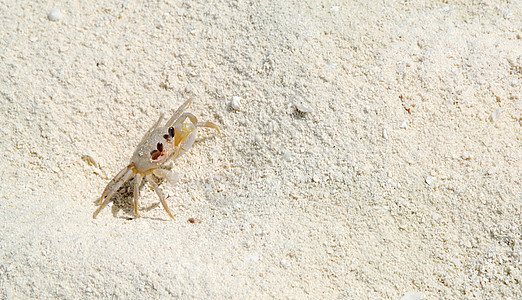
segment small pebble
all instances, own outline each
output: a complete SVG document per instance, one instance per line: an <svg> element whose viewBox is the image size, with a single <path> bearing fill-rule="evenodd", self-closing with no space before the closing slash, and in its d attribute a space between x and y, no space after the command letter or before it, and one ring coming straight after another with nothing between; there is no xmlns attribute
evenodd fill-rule
<svg viewBox="0 0 522 300"><path fill-rule="evenodd" d="M185 87L185 93L189 93L189 94L193 92L194 89L192 85L191 84L187 84Z"/></svg>
<svg viewBox="0 0 522 300"><path fill-rule="evenodd" d="M470 160L472 157L472 155L466 152L464 152L463 154L462 152L461 158L464 160Z"/></svg>
<svg viewBox="0 0 522 300"><path fill-rule="evenodd" d="M434 183L435 179L436 178L430 175L429 175L425 178L425 181L428 185L432 185Z"/></svg>
<svg viewBox="0 0 522 300"><path fill-rule="evenodd" d="M370 106L366 105L368 106L364 106L363 109L363 111L364 113L368 113L370 110Z"/></svg>
<svg viewBox="0 0 522 300"><path fill-rule="evenodd" d="M283 268L287 268L288 266L288 261L284 259L283 258L280 262L280 264Z"/></svg>
<svg viewBox="0 0 522 300"><path fill-rule="evenodd" d="M382 136L384 139L388 139L388 136L386 127L385 127L383 128L382 129Z"/></svg>
<svg viewBox="0 0 522 300"><path fill-rule="evenodd" d="M95 167L100 168L98 161L94 158L92 154L88 153L85 153L81 158L88 164Z"/></svg>
<svg viewBox="0 0 522 300"><path fill-rule="evenodd" d="M497 169L498 168L492 167L488 169L486 173L488 175L492 175L497 173L498 172Z"/></svg>
<svg viewBox="0 0 522 300"><path fill-rule="evenodd" d="M245 257L244 261L249 264L257 263L260 259L261 258L259 254L257 253L253 253Z"/></svg>
<svg viewBox="0 0 522 300"><path fill-rule="evenodd" d="M415 291L411 291L407 293L399 300L421 300L423 295Z"/></svg>
<svg viewBox="0 0 522 300"><path fill-rule="evenodd" d="M300 113L308 113L312 112L312 109L309 108L301 105L295 104L294 103L296 110Z"/></svg>
<svg viewBox="0 0 522 300"><path fill-rule="evenodd" d="M57 21L61 19L62 17L62 13L57 9L54 8L50 10L48 14L48 19L51 21Z"/></svg>
<svg viewBox="0 0 522 300"><path fill-rule="evenodd" d="M169 172L168 174L164 175L168 182L172 184L177 183L179 180L179 175L176 173Z"/></svg>
<svg viewBox="0 0 522 300"><path fill-rule="evenodd" d="M404 122L403 120L399 126L399 128L404 129L407 127L407 123L405 119Z"/></svg>
<svg viewBox="0 0 522 300"><path fill-rule="evenodd" d="M236 96L234 96L231 101L230 104L231 108L238 111L241 109L241 103L242 99L240 97Z"/></svg>
<svg viewBox="0 0 522 300"><path fill-rule="evenodd" d="M282 156L283 159L287 161L291 161L292 157L291 158L291 153L289 151L285 151Z"/></svg>
<svg viewBox="0 0 522 300"><path fill-rule="evenodd" d="M312 181L312 182L319 183L322 181L320 175L316 174L314 176L313 174Z"/></svg>
<svg viewBox="0 0 522 300"><path fill-rule="evenodd" d="M494 122L500 117L501 113L501 108L499 108L495 109L490 115L489 114L488 121L493 122Z"/></svg>

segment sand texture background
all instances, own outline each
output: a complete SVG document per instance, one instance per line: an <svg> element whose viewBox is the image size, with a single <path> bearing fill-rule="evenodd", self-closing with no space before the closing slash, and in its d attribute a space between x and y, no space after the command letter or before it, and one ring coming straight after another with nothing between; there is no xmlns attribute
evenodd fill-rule
<svg viewBox="0 0 522 300"><path fill-rule="evenodd" d="M28 3L9 0L0 2L0 299L48 298L196 298L213 299L400 298L407 294L411 299L522 298L522 101L522 1L95 1L47 1ZM216 121L223 133L203 129L192 149L171 166L181 176L178 184L160 183L176 220L169 219L149 185L142 187L140 218L133 220L131 184L125 185L94 221L92 215L105 184L127 163L142 136L163 112L168 115L191 96L195 101L189 110L201 120ZM233 98L240 99L237 109L230 107Z"/></svg>

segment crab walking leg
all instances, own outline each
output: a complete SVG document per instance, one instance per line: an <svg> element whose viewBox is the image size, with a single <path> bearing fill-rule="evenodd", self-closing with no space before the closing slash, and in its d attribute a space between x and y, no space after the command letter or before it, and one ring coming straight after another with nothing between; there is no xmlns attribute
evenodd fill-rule
<svg viewBox="0 0 522 300"><path fill-rule="evenodd" d="M114 194L125 182L129 180L129 179L133 174L133 170L129 169L125 174L121 180L117 182L117 183L114 187L108 194L105 198L105 200L101 203L99 207L95 212L93 216L93 218L97 218L96 217L101 210L106 206L111 198Z"/></svg>
<svg viewBox="0 0 522 300"><path fill-rule="evenodd" d="M207 121L205 122L197 122L193 125L196 127L204 127L216 129L220 134L220 131L217 125L211 122Z"/></svg>
<svg viewBox="0 0 522 300"><path fill-rule="evenodd" d="M122 169L107 185L101 196L100 201L100 205L107 194L110 190L111 186L112 188L116 182L120 180L123 175L128 171L131 166L130 165L125 168Z"/></svg>
<svg viewBox="0 0 522 300"><path fill-rule="evenodd" d="M145 179L153 186L154 190L158 196L163 207L171 218L174 219L174 218L169 209L165 200L163 193L159 187L150 176L145 176Z"/></svg>
<svg viewBox="0 0 522 300"><path fill-rule="evenodd" d="M167 122L165 126L166 127L171 127L180 116L183 112L192 102L193 101L192 98L190 98L180 106L176 112L173 115Z"/></svg>
<svg viewBox="0 0 522 300"><path fill-rule="evenodd" d="M161 125L160 123L162 122L164 118L164 114L162 113L161 113L158 119L151 129L149 129L149 131L145 134L148 135L154 130L160 127Z"/></svg>
<svg viewBox="0 0 522 300"><path fill-rule="evenodd" d="M139 190L142 180L143 176L141 175L143 174L137 173L135 178L134 187L134 208L135 214L137 217L141 217L140 216L138 212L138 204L139 194Z"/></svg>

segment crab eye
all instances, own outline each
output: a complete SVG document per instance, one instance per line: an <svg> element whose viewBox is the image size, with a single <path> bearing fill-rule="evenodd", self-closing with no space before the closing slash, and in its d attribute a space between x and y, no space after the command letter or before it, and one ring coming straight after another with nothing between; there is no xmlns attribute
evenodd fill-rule
<svg viewBox="0 0 522 300"><path fill-rule="evenodd" d="M157 149L159 152L163 152L164 148L162 143L160 141L157 145Z"/></svg>
<svg viewBox="0 0 522 300"><path fill-rule="evenodd" d="M158 158L161 154L161 152L157 150L153 150L151 153L151 157L153 161L154 160L158 159Z"/></svg>
<svg viewBox="0 0 522 300"><path fill-rule="evenodd" d="M172 127L171 126L168 130L168 132L171 138L173 138L175 134L174 128Z"/></svg>

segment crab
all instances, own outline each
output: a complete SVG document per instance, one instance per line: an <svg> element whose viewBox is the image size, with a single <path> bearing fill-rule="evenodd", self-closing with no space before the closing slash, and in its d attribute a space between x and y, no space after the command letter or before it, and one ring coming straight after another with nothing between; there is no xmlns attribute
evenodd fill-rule
<svg viewBox="0 0 522 300"><path fill-rule="evenodd" d="M191 113L183 113L187 107L191 104L192 100L191 98L181 105L164 126L161 126L164 116L162 113L159 118L144 136L134 152L129 164L118 173L108 184L103 192L99 202L99 206L93 215L95 219L99 213L108 203L117 190L118 191L124 183L134 178L133 188L134 192L133 199L135 217L140 217L138 210L138 206L139 190L143 179L150 183L158 196L163 207L170 217L174 218L168 207L163 193L153 178L153 176L166 179L171 182L176 182L179 176L163 166L170 159L176 159L182 155L191 148L195 140L198 128L203 127L213 128L219 131L218 126L211 122L198 122L197 118ZM185 122L188 118L189 122Z"/></svg>

